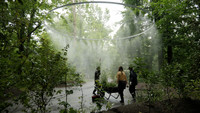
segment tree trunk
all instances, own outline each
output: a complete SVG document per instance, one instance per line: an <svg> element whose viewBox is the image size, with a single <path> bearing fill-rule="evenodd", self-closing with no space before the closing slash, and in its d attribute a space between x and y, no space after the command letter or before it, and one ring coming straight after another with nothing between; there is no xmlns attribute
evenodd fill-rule
<svg viewBox="0 0 200 113"><path fill-rule="evenodd" d="M17 35L19 46L18 44L19 53L19 57L21 61L24 60L23 59L24 54L23 56L24 52L23 54L24 51L24 44L26 36L25 38L26 34L25 36L25 22L23 21L21 21L17 18L16 17L17 21L20 21L18 25L17 26L19 30L17 31ZM21 75L22 71L22 67L23 63L21 62L20 63L17 69L18 74ZM24 9L21 9L19 13L20 13L20 19L24 19L25 17L25 13ZM24 3L20 3L22 7L23 4Z"/></svg>
<svg viewBox="0 0 200 113"><path fill-rule="evenodd" d="M173 55L172 51L172 47L173 46L169 45L167 47L167 58L168 64L171 64L172 62L172 53ZM171 42L171 41L170 40L170 42Z"/></svg>
<svg viewBox="0 0 200 113"><path fill-rule="evenodd" d="M159 40L161 40L160 44L161 42L161 47L158 51L158 70L160 71L162 67L163 61L163 51L162 38Z"/></svg>

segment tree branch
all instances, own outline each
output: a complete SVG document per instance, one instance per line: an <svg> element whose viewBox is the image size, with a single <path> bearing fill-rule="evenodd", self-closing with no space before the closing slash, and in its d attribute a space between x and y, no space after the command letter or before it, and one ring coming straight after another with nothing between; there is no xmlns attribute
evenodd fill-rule
<svg viewBox="0 0 200 113"><path fill-rule="evenodd" d="M41 22L38 22L40 23L36 26L38 27L36 27L29 33L27 37L30 37L32 33L36 31L41 25Z"/></svg>

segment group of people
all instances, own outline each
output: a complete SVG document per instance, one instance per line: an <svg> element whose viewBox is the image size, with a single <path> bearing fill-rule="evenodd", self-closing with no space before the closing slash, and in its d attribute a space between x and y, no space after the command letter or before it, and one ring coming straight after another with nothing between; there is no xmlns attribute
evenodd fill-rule
<svg viewBox="0 0 200 113"><path fill-rule="evenodd" d="M116 78L117 78L118 90L121 100L121 101L119 102L124 103L124 96L123 92L127 85L128 86L129 84L129 90L131 95L132 95L134 101L135 99L136 94L135 91L135 87L137 84L137 75L134 71L132 67L130 67L128 68L130 72L129 77L129 83L128 81L125 73L122 66L120 66L118 70ZM97 85L98 80L99 82L100 73L101 75L100 71L100 67L97 67L97 68L95 72L95 86L96 86L93 92L94 95L96 91L97 87L98 89Z"/></svg>

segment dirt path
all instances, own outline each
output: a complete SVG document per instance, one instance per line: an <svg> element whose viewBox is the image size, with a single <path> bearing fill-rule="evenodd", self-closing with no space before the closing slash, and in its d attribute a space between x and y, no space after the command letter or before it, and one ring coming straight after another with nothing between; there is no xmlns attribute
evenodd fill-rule
<svg viewBox="0 0 200 113"><path fill-rule="evenodd" d="M82 85L82 90L81 92L81 87L72 87L67 89L69 90L73 90L73 94L69 95L67 98L68 102L73 108L77 109L81 108L81 100L80 98L82 95L83 94L83 107L86 112L89 112L96 108L96 104L92 102L92 98L90 98L94 95L92 93L94 89L94 82L92 81L90 81ZM124 91L124 97L125 101L124 105L128 105L128 104L132 103L132 98L129 92L128 88L127 87ZM123 104L120 104L120 97L119 97L116 99L112 97L110 97L109 100L107 100L112 106L113 107L111 108L120 106ZM52 109L52 113L56 113L59 111L55 108L57 108L61 105L58 105L58 101L55 99L52 101L53 105L51 108ZM61 94L54 96L58 99L59 98L64 101L65 99L64 88L56 88L56 90L63 90ZM105 104L102 108L102 110L105 110L106 108ZM116 97L118 94L119 93L115 93L112 95ZM107 97L110 95L106 93L105 96ZM83 90L83 93L82 92Z"/></svg>
<svg viewBox="0 0 200 113"><path fill-rule="evenodd" d="M73 94L69 95L67 98L68 103L74 108L76 109L80 109L81 107L81 103L79 102L83 102L82 106L86 112L91 112L94 108L95 110L96 104L92 102L92 98L90 98L94 95L92 94L94 87L94 81L92 80L89 81L82 85L82 90L81 92L81 87L71 87L67 89L69 90L73 90ZM54 95L55 98L51 100L50 104L48 105L48 109L52 110L51 111L51 113L58 113L61 109L65 108L63 106L59 105L59 102L67 100L64 93L65 89L64 87L61 88L55 88L55 90L62 90L61 94ZM127 105L133 103L132 98L129 92L129 91L127 87L124 91L124 98L125 102L124 105ZM119 97L116 99L112 97L111 96L109 100L107 100L112 106L113 107L111 108L120 106L123 104L120 104L120 97ZM8 109L13 112L10 113L21 113L23 109L24 109L22 105L18 104L19 105L14 105ZM105 104L102 108L102 110L106 110L106 107ZM83 94L83 101L81 101L80 97L82 96ZM112 94L115 96L116 96L119 94L117 93ZM109 96L106 92L105 96L107 97ZM137 86L141 86L143 85L139 85Z"/></svg>

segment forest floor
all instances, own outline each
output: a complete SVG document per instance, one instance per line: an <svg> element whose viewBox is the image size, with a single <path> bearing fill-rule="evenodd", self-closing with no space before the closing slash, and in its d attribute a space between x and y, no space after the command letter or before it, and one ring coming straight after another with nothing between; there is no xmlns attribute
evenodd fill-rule
<svg viewBox="0 0 200 113"><path fill-rule="evenodd" d="M150 105L147 103L134 103L127 105L121 106L114 108L111 109L107 111L101 112L104 113L200 113L200 101L188 99L179 99L175 98L177 99L171 99L170 101L168 100L156 102Z"/></svg>
<svg viewBox="0 0 200 113"><path fill-rule="evenodd" d="M120 103L120 98L116 99L112 97L111 96L109 100L104 99L111 104L111 109L108 110L104 104L102 107L101 112L104 113L200 113L200 101L193 100L189 99L171 99L170 103L168 100L160 101L154 103L150 105L148 104L150 103L146 103L143 101L139 102L139 100L136 100L136 102L132 101L132 98L129 92L128 88L127 87L124 91L124 95L125 103L123 104ZM68 96L67 99L71 106L76 109L80 109L82 107L86 113L88 113L96 109L96 105L98 104L92 102L92 98L91 97L93 96L92 92L94 88L94 84L93 81L89 81L85 83L84 83L82 87L69 87L68 90L73 90L73 94ZM66 97L64 93L65 88L63 86L55 88L57 90L62 90L62 93L54 96L56 98L52 100L50 105L48 105L48 109L51 109L51 113L58 113L63 107L59 105L60 100L61 101L65 101ZM21 113L24 108L23 106L19 104L20 105L14 105L7 110L11 111L8 113ZM139 83L136 88L137 88L137 92L139 97L139 94L143 94L147 86L143 83ZM116 96L115 97L119 94L116 93L112 95ZM83 96L83 100L81 100L80 96ZM108 94L106 93L105 97L108 97Z"/></svg>
<svg viewBox="0 0 200 113"><path fill-rule="evenodd" d="M138 102L138 100L135 101L137 102L129 102L130 104L118 106L119 107L113 107L113 108L106 111L102 111L102 113L200 113L200 100L184 99L176 98L172 98L174 99L168 99L161 101L157 101L153 103L149 104L148 102L143 102L145 101ZM144 91L145 91L146 87L147 86L143 83L139 83L136 88L138 91L136 89L136 93Z"/></svg>

